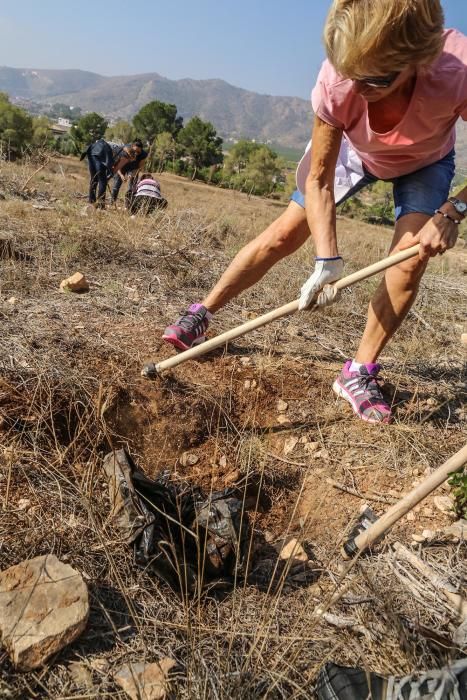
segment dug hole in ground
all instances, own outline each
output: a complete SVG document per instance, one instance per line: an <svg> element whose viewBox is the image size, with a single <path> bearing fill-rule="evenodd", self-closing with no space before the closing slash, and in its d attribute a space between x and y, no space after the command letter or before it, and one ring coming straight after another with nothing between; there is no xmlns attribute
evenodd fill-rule
<svg viewBox="0 0 467 700"><path fill-rule="evenodd" d="M54 159L21 191L36 164L1 164L0 222L10 244L0 263L0 419L1 569L50 552L80 572L89 590L90 616L81 636L36 672L16 671L6 654L0 655L0 695L7 697L116 697L121 664L174 660L169 691L177 698L312 698L317 673L326 661L396 675L443 666L466 651L456 634L460 620L441 594L406 564L395 563L391 542L403 543L465 596L465 544L443 533L454 522L449 507L440 510L441 495L453 499L447 487L434 493L397 524L371 557L362 557L347 576L348 589L330 612L345 624L338 627L313 615L316 606L331 597L339 580L340 550L364 501L379 514L466 443L465 347L460 341L467 310L467 251L461 239L453 251L431 261L415 307L382 358L387 395L392 398L395 420L391 426L369 426L355 419L348 404L336 401L330 387L344 360L354 352L365 322L368 301L379 280L372 279L344 292L341 302L324 313L296 314L235 341L227 349L185 364L153 383L140 378L140 368L149 357L168 358L172 350L160 341L163 328L212 286L237 250L279 215L284 205L162 174L160 180L170 207L149 218L130 219L122 210L84 211L87 171L73 158ZM152 478L169 469L171 482L201 487L206 494L232 487L248 515L252 534L249 558L264 565L263 583L243 580L224 596L181 596L135 563L132 550L113 524L103 458L110 450L125 447L143 473ZM276 266L262 282L217 314L211 333L219 333L294 299L310 269L310 246ZM348 273L386 256L392 230L340 217L337 226ZM287 566L278 578L270 575L279 550L295 537L309 576L291 575ZM60 282L78 271L85 275L90 291L79 294L60 291Z"/></svg>

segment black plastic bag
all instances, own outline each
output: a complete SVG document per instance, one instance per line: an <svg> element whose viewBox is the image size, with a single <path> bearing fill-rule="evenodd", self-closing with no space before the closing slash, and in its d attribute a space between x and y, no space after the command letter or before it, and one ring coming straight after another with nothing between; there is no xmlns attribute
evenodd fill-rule
<svg viewBox="0 0 467 700"><path fill-rule="evenodd" d="M231 587L235 579L245 575L245 561L250 530L248 517L239 500L233 497L231 490L214 492L207 498L199 488L170 483L166 473L156 480L150 479L137 469L130 456L122 449L105 456L104 467L110 481L111 501L113 505L113 514L119 527L124 530L128 541L133 545L136 563L162 579L175 590L184 594L192 594L206 587L215 588Z"/></svg>

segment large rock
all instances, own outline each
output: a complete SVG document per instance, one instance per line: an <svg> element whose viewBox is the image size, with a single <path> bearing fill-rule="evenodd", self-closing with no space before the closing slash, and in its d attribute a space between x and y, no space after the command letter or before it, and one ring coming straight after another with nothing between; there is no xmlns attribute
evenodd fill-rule
<svg viewBox="0 0 467 700"><path fill-rule="evenodd" d="M81 293L89 291L89 284L84 275L84 274L77 272L68 278L63 280L60 284L60 288L62 291L66 291L78 293Z"/></svg>
<svg viewBox="0 0 467 700"><path fill-rule="evenodd" d="M14 665L21 670L29 670L39 667L51 656L76 639L85 628L89 612L88 591L81 575L70 566L59 561L55 555L46 555L27 560L0 573L0 638Z"/></svg>
<svg viewBox="0 0 467 700"><path fill-rule="evenodd" d="M126 664L119 669L114 676L115 681L125 692L132 700L161 700L166 697L168 685L168 681L167 677L171 669L176 665L175 661L169 658L164 658L160 662L150 663L140 663Z"/></svg>

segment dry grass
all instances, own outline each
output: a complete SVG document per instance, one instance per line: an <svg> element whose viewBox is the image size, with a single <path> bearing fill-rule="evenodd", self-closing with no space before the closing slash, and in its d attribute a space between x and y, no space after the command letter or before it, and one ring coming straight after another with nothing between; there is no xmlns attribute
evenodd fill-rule
<svg viewBox="0 0 467 700"><path fill-rule="evenodd" d="M364 634L335 629L312 615L316 605L329 599L339 582L339 545L362 501L332 488L325 480L328 476L369 496L396 496L465 443L465 352L459 342L466 316L466 250L462 247L431 263L415 309L384 356L385 374L395 410L395 424L379 429L358 423L343 404L336 404L329 388L343 358L352 354L364 323L366 306L374 280L348 291L342 302L327 313L292 317L237 341L228 352L179 367L172 376L151 385L138 377L146 358L169 356L160 339L162 327L190 302L199 299L219 275L234 252L278 215L280 205L162 175L161 181L170 209L150 219L129 219L123 211L83 214L86 171L73 159L54 160L29 183L25 200L18 194L35 166L0 164L0 184L6 198L0 202L0 224L29 258L0 261L0 437L0 568L51 551L80 570L88 581L92 605L91 618L83 637L36 673L16 674L5 656L0 655L1 697L94 698L119 697L111 675L121 662L171 656L179 663L171 691L178 698L311 698L317 670L327 659L391 674L440 665L461 653L451 642L456 617L431 590L415 598L393 568L390 541L410 542L410 534L449 523L433 506L432 497L416 510L416 521L399 523L375 556L358 562L347 578L349 589L333 611L365 627ZM259 563L257 585L242 582L224 599L179 600L169 589L134 566L132 555L111 526L101 458L110 447L126 444L142 469L153 476L164 468L207 489L222 488L231 473L239 470L238 488L254 525L251 555ZM259 285L234 302L215 320L218 332L294 298L309 269L309 248L278 265ZM384 255L391 231L343 219L338 222L348 269L362 267ZM314 582L300 582L286 571L273 578L274 560L266 557L270 543L292 533L308 543ZM420 555L463 587L466 573L464 548L446 544L424 548ZM58 292L59 280L79 269L91 280L91 293L79 296ZM79 688L67 666L78 658L92 671L93 687ZM284 440L294 435L320 444L310 455L301 442L289 456L283 454ZM277 399L288 401L290 426L277 424ZM186 448L199 456L196 466L182 468L177 459ZM245 389L245 380L256 380L256 388Z"/></svg>

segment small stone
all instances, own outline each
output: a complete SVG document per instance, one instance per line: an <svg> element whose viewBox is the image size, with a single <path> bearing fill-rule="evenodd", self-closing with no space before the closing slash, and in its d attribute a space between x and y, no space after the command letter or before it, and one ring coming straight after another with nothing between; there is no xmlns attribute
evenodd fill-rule
<svg viewBox="0 0 467 700"><path fill-rule="evenodd" d="M89 284L83 274L78 272L68 278L63 280L60 284L60 288L62 291L66 291L78 293L81 293L89 291Z"/></svg>
<svg viewBox="0 0 467 700"><path fill-rule="evenodd" d="M307 454L311 454L316 453L320 446L320 442L309 442L305 444L304 449Z"/></svg>
<svg viewBox="0 0 467 700"><path fill-rule="evenodd" d="M199 457L195 454L189 452L185 452L181 455L180 460L180 464L185 467L189 466L193 466L197 464L199 461Z"/></svg>
<svg viewBox="0 0 467 700"><path fill-rule="evenodd" d="M453 639L454 643L461 649L467 646L467 619L464 619L460 626L456 630L454 634Z"/></svg>
<svg viewBox="0 0 467 700"><path fill-rule="evenodd" d="M407 521L414 521L415 519L415 514L413 512L409 512L406 517Z"/></svg>
<svg viewBox="0 0 467 700"><path fill-rule="evenodd" d="M168 686L168 675L171 669L176 665L175 661L169 658L164 658L160 662L154 663L140 663L126 664L117 671L114 676L114 680L132 700L162 700L166 697Z"/></svg>
<svg viewBox="0 0 467 700"><path fill-rule="evenodd" d="M288 403L281 399L280 398L277 402L277 411L280 413L284 413L288 408Z"/></svg>
<svg viewBox="0 0 467 700"><path fill-rule="evenodd" d="M283 414L280 414L277 418L277 422L281 425L291 425L291 422L289 418Z"/></svg>
<svg viewBox="0 0 467 700"><path fill-rule="evenodd" d="M453 515L453 503L452 499L448 496L435 496L434 500L434 504L437 509L442 512L449 515Z"/></svg>
<svg viewBox="0 0 467 700"><path fill-rule="evenodd" d="M225 455L220 455L222 456L218 459L218 463L219 467L224 468L227 466L227 459Z"/></svg>
<svg viewBox="0 0 467 700"><path fill-rule="evenodd" d="M462 540L467 541L467 520L461 519L451 525L445 528L441 532L442 536L447 538L454 542L458 542Z"/></svg>
<svg viewBox="0 0 467 700"><path fill-rule="evenodd" d="M427 539L428 540L432 539L435 535L434 531L427 529L426 529L422 531L422 536L426 542Z"/></svg>
<svg viewBox="0 0 467 700"><path fill-rule="evenodd" d="M308 561L308 556L305 551L302 545L294 538L290 538L286 543L280 550L279 557L283 560L287 560L291 559L304 562Z"/></svg>
<svg viewBox="0 0 467 700"><path fill-rule="evenodd" d="M240 359L240 363L244 366L246 366L250 364L251 360L251 358L247 357L241 357Z"/></svg>
<svg viewBox="0 0 467 700"><path fill-rule="evenodd" d="M230 472L224 477L224 483L226 486L236 482L240 478L240 474L239 470L234 470Z"/></svg>
<svg viewBox="0 0 467 700"><path fill-rule="evenodd" d="M68 671L75 685L79 688L89 688L93 686L92 675L90 671L83 663L77 662L71 662L68 666Z"/></svg>
<svg viewBox="0 0 467 700"><path fill-rule="evenodd" d="M0 572L0 638L13 663L18 669L26 671L42 666L47 659L75 640L85 628L89 613L88 591L81 574L68 565L59 561L55 555L49 554L25 561Z"/></svg>
<svg viewBox="0 0 467 700"><path fill-rule="evenodd" d="M244 384L244 388L247 390L249 390L251 387L251 380L245 380Z"/></svg>
<svg viewBox="0 0 467 700"><path fill-rule="evenodd" d="M264 534L264 538L267 543L271 543L274 539L273 533L272 533L269 531L265 531Z"/></svg>
<svg viewBox="0 0 467 700"><path fill-rule="evenodd" d="M283 450L283 454L286 455L292 453L298 443L298 437L294 436L291 436L285 440Z"/></svg>
<svg viewBox="0 0 467 700"><path fill-rule="evenodd" d="M102 657L96 657L91 659L89 663L93 669L99 673L104 674L108 671L110 664L106 658Z"/></svg>
<svg viewBox="0 0 467 700"><path fill-rule="evenodd" d="M426 405L431 407L436 406L437 402L434 398L431 397L426 400Z"/></svg>
<svg viewBox="0 0 467 700"><path fill-rule="evenodd" d="M412 540L417 543L424 543L426 538L421 535L417 534L413 534L412 536Z"/></svg>
<svg viewBox="0 0 467 700"><path fill-rule="evenodd" d="M18 510L23 510L27 511L30 507L31 503L29 499L21 498L23 499L19 499L17 506Z"/></svg>
<svg viewBox="0 0 467 700"><path fill-rule="evenodd" d="M463 345L467 345L467 333L463 333L461 336L461 342Z"/></svg>
<svg viewBox="0 0 467 700"><path fill-rule="evenodd" d="M13 296L6 301L11 305L15 305L17 301L17 298Z"/></svg>

